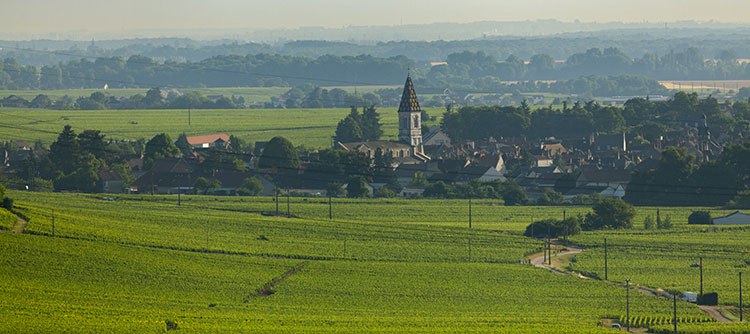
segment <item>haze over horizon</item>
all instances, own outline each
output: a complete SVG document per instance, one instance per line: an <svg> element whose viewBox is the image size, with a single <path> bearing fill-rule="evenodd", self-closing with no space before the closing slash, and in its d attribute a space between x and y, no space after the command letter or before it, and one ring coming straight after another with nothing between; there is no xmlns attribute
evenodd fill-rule
<svg viewBox="0 0 750 334"><path fill-rule="evenodd" d="M501 2L486 0L456 2L447 0L411 0L407 1L385 0L374 2L335 0L308 1L302 0L262 1L219 0L208 2L193 0L166 0L157 2L141 0L121 1L97 0L83 0L72 3L64 1L54 2L39 0L6 0L3 6L5 15L0 15L0 29L4 36L14 35L25 36L71 32L112 33L124 36L147 37L136 32L150 31L148 37L161 30L166 35L181 31L214 30L233 30L292 29L302 27L340 28L350 26L379 26L438 23L465 23L481 21L519 21L551 19L567 22L665 22L692 20L701 22L714 21L730 23L750 23L745 13L750 9L750 2L738 0L705 1L701 0L670 0L658 1L634 0L626 2L611 0L590 0L568 1L546 0L510 0ZM34 15L16 15L12 13L34 13Z"/></svg>

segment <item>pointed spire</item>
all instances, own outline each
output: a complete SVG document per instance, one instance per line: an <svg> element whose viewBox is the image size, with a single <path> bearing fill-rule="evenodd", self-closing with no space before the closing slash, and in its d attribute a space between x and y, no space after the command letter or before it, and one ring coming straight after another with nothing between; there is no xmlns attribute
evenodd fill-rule
<svg viewBox="0 0 750 334"><path fill-rule="evenodd" d="M422 110L419 104L417 96L414 90L413 84L409 73L407 77L402 95L401 101L399 107L398 112L421 112Z"/></svg>

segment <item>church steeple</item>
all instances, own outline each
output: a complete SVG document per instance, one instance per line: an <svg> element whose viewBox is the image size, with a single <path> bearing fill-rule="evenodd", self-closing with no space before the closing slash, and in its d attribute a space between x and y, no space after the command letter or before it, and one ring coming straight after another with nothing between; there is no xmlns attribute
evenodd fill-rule
<svg viewBox="0 0 750 334"><path fill-rule="evenodd" d="M415 152L422 153L421 113L422 111L409 74L407 76L398 111L399 125L399 141L411 145Z"/></svg>

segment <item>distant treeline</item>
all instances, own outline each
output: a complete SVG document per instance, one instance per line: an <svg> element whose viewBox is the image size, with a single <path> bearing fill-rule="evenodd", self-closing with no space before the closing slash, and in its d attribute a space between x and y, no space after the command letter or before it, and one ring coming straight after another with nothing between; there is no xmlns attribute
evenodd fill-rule
<svg viewBox="0 0 750 334"><path fill-rule="evenodd" d="M535 54L526 61L514 55L501 60L482 51L474 52L467 51L448 55L446 64L415 67L415 62L405 56L382 58L366 55L340 57L327 55L316 58L263 54L240 56L216 56L197 62L156 61L148 57L135 55L125 58L118 56L75 60L39 68L31 65L23 66L11 57L0 62L0 89L57 89L109 87L113 88L154 87L224 87L295 86L306 83L322 86L380 85L400 83L410 67L418 86L423 90L441 92L446 88L474 92L505 92L510 89L564 92L602 96L622 92L626 94L654 94L654 90L661 89L656 82L645 82L641 79L620 83L634 87L623 88L612 85L598 85L594 87L585 82L569 87L560 87L556 84L539 84L537 80L564 80L586 76L607 76L636 75L662 79L750 79L750 64L740 64L731 51L722 52L718 61L704 61L705 56L696 48L689 48L683 52L673 52L660 56L648 53L635 60L616 48L598 49L594 48L581 53L575 53L561 64L548 54ZM506 81L530 81L541 87L529 87L527 83L512 88Z"/></svg>
<svg viewBox="0 0 750 334"><path fill-rule="evenodd" d="M385 58L403 55L417 62L427 62L445 60L451 54L466 51L476 52L481 51L498 59L505 59L512 54L527 60L535 54L547 54L558 60L567 59L570 55L592 48L604 48L616 47L632 57L639 57L645 53L663 55L673 51L680 52L691 46L697 46L707 58L716 58L725 50L730 51L740 58L750 58L750 35L746 29L724 30L705 29L705 23L694 29L628 29L560 35L561 30L550 28L555 36L515 37L482 37L481 32L499 28L491 23L475 23L461 34L456 34L458 26L451 24L443 27L443 33L436 34L435 25L422 25L424 34L406 36L401 34L406 29L416 29L415 25L396 27L386 37L392 41L373 43L375 35L368 33L354 37L341 37L341 41L331 40L330 29L302 37L290 37L288 42L270 43L247 43L228 40L193 40L185 38L165 38L82 41L48 40L18 41L0 41L0 58L16 58L24 65L29 64L39 66L59 64L73 59L117 56L127 58L133 55L141 55L162 61L197 62L220 55L242 55L265 53L316 58L324 55L349 56L364 54ZM507 25L499 30L516 35ZM536 29L545 23L529 22ZM365 42L352 42L353 39L369 39ZM581 31L578 26L572 31ZM309 40L313 36L319 40Z"/></svg>
<svg viewBox="0 0 750 334"><path fill-rule="evenodd" d="M424 82L432 86L477 89L489 91L503 85L502 81L537 80L562 80L591 75L605 76L616 75L636 75L665 80L705 80L746 79L750 78L750 64L740 64L733 53L729 51L721 53L718 61L707 61L698 48L689 48L683 52L671 52L661 56L646 54L639 58L632 58L616 48L599 49L593 48L583 52L573 54L562 63L558 63L554 58L546 54L537 54L530 57L528 61L512 55L502 60L481 51L477 52L467 51L449 55L445 64L433 66L424 77Z"/></svg>
<svg viewBox="0 0 750 334"><path fill-rule="evenodd" d="M738 130L747 131L750 127L750 103L743 101L736 102L732 105L733 117L721 112L721 107L715 98L699 99L696 93L677 92L670 100L663 102L655 102L640 98L629 99L624 107L604 106L594 102L576 103L572 106L565 103L562 108L546 107L532 111L528 105L514 106L464 107L457 110L444 112L441 122L441 129L456 142L467 140L482 140L487 138L516 137L541 138L552 136L560 138L583 137L595 132L604 133L619 133L626 131L640 137L645 141L654 141L674 129L680 129L685 122L693 123L701 120L705 114L709 128L718 135L730 135Z"/></svg>

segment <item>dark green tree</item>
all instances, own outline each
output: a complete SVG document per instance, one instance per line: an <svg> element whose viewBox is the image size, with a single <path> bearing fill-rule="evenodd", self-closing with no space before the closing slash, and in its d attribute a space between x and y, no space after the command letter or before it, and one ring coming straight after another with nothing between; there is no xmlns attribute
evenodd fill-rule
<svg viewBox="0 0 750 334"><path fill-rule="evenodd" d="M271 139L266 145L258 161L258 168L278 168L281 170L294 171L296 174L296 171L300 166L299 156L297 150L289 140L283 137L278 136Z"/></svg>
<svg viewBox="0 0 750 334"><path fill-rule="evenodd" d="M58 136L56 141L50 145L50 150L49 157L58 170L65 174L71 174L77 167L80 156L80 147L76 133L72 129L70 125L66 125L63 130Z"/></svg>
<svg viewBox="0 0 750 334"><path fill-rule="evenodd" d="M237 190L237 194L244 196L254 196L258 194L263 191L263 187L261 181L254 177L246 178L243 182L241 186Z"/></svg>
<svg viewBox="0 0 750 334"><path fill-rule="evenodd" d="M175 143L175 145L179 150L183 156L190 156L192 153L192 145L190 145L187 139L187 137L185 133L181 133L178 137Z"/></svg>
<svg viewBox="0 0 750 334"><path fill-rule="evenodd" d="M164 133L156 135L146 143L144 154L144 166L148 166L145 168L150 168L156 159L169 158L177 156L179 152L179 150L171 139L168 134Z"/></svg>
<svg viewBox="0 0 750 334"><path fill-rule="evenodd" d="M604 198L593 206L593 213L586 214L584 228L588 230L593 230L605 228L632 228L632 220L635 215L635 210L633 206L618 198Z"/></svg>
<svg viewBox="0 0 750 334"><path fill-rule="evenodd" d="M366 181L364 177L360 176L354 176L349 179L347 186L347 197L351 198L355 198L368 197L369 191L366 185Z"/></svg>

